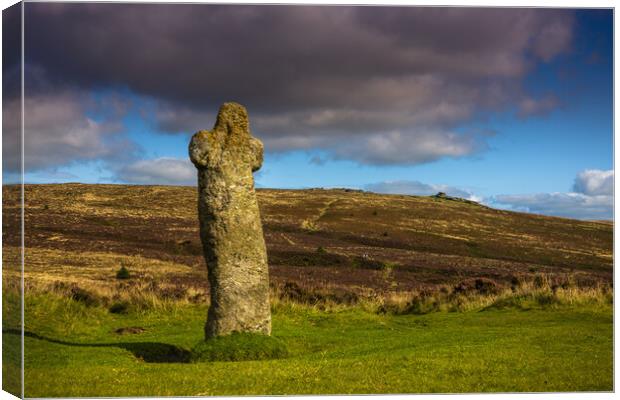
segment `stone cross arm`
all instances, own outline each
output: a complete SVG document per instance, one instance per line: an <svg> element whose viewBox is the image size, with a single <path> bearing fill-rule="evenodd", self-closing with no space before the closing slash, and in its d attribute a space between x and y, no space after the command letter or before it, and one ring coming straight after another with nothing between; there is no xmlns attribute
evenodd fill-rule
<svg viewBox="0 0 620 400"><path fill-rule="evenodd" d="M263 145L261 141L251 136L249 129L249 123L246 108L236 103L224 103L220 108L214 128L210 131L202 130L195 133L191 140L189 148L189 155L192 162L198 169L209 168L222 168L233 162L236 168L246 165L254 172L262 167L263 157Z"/></svg>

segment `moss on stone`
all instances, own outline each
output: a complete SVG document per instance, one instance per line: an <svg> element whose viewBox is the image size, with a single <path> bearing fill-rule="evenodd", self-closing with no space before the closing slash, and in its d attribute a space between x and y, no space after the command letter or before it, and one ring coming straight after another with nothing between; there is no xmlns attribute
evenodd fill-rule
<svg viewBox="0 0 620 400"><path fill-rule="evenodd" d="M284 358L288 356L289 352L285 343L279 339L261 334L251 333L242 333L236 332L229 335L212 338L199 343L191 350L191 362L198 362L225 361L238 361L261 360Z"/></svg>

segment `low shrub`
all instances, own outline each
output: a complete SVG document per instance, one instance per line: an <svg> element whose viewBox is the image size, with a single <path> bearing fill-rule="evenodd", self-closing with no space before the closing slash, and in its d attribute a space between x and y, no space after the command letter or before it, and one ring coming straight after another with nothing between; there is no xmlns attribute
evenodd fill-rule
<svg viewBox="0 0 620 400"><path fill-rule="evenodd" d="M114 303L109 307L109 312L115 314L127 314L129 311L130 306L129 302L125 301L118 301Z"/></svg>
<svg viewBox="0 0 620 400"><path fill-rule="evenodd" d="M368 257L360 256L362 257L356 257L351 260L351 265L356 268L376 270L382 270L386 269L386 264L382 261L378 260Z"/></svg>
<svg viewBox="0 0 620 400"><path fill-rule="evenodd" d="M320 248L313 252L289 251L273 251L268 254L270 265L300 266L307 267L315 267L313 266L325 267L343 265L347 265L349 261L348 257L338 254L330 253L323 249L321 252Z"/></svg>
<svg viewBox="0 0 620 400"><path fill-rule="evenodd" d="M128 269L123 265L116 273L116 279L129 279L131 276Z"/></svg>
<svg viewBox="0 0 620 400"><path fill-rule="evenodd" d="M408 295L395 293L383 300L382 304L377 308L376 312L382 314L402 315L407 314L415 314L419 315L437 311L440 311L442 306L442 299L438 296L432 295L428 293L418 293L416 292Z"/></svg>
<svg viewBox="0 0 620 400"><path fill-rule="evenodd" d="M75 301L82 303L87 306L95 307L99 305L104 301L98 295L80 287L74 283L69 284L61 281L58 281L53 284L52 288L55 292L59 292L63 295L68 297Z"/></svg>
<svg viewBox="0 0 620 400"><path fill-rule="evenodd" d="M117 271L116 276L116 278L119 279L129 279L130 277L130 273L128 269L124 266L123 266Z"/></svg>
<svg viewBox="0 0 620 400"><path fill-rule="evenodd" d="M492 280L487 278L472 278L461 281L453 287L453 294L461 294L468 295L472 294L487 295L496 294L500 292L501 288L499 284Z"/></svg>
<svg viewBox="0 0 620 400"><path fill-rule="evenodd" d="M295 282L287 281L277 292L278 297L281 299L303 304L312 304L312 305L329 303L353 305L359 301L359 296L354 292L340 288L333 288L324 290L316 289L308 289L301 286Z"/></svg>
<svg viewBox="0 0 620 400"><path fill-rule="evenodd" d="M87 306L98 306L101 302L98 296L86 290L82 289L77 286L73 286L70 291L71 298L76 301L81 302Z"/></svg>
<svg viewBox="0 0 620 400"><path fill-rule="evenodd" d="M165 300L180 300L186 298L188 290L182 286L176 285L174 286L167 286L162 288L158 288L157 293L159 297Z"/></svg>
<svg viewBox="0 0 620 400"><path fill-rule="evenodd" d="M511 290L514 292L525 284L525 277L521 275L513 275L511 278L510 282L511 286Z"/></svg>
<svg viewBox="0 0 620 400"><path fill-rule="evenodd" d="M536 288L546 288L550 287L549 277L545 274L536 274L534 278L533 283Z"/></svg>

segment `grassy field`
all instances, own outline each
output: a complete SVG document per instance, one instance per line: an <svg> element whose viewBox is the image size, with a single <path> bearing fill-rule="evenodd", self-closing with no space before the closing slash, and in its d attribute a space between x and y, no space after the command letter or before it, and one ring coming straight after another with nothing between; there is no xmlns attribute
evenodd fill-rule
<svg viewBox="0 0 620 400"><path fill-rule="evenodd" d="M285 357L271 360L193 362L192 349L201 342L208 303L208 282L198 234L195 188L65 184L26 186L25 321L25 393L27 397L190 395L503 392L508 391L613 391L613 286L613 224L507 212L456 200L409 196L391 196L345 190L258 191L269 256L274 338L287 350ZM19 273L19 199L13 187L3 187L3 389L19 394L19 304L17 296ZM115 277L121 266L128 270L128 280Z"/></svg>
<svg viewBox="0 0 620 400"><path fill-rule="evenodd" d="M63 298L42 294L27 300L25 373L26 397L212 395L344 393L396 393L546 391L612 391L612 313L609 303L571 306L493 307L467 312L437 312L421 315L396 315L371 313L359 307L347 307L321 311L314 307L285 303L274 306L273 335L286 344L289 352L287 358L261 361L188 363L188 350L201 341L206 308L199 305L178 305L146 312L119 315ZM19 339L18 332L7 330L3 338L17 346Z"/></svg>

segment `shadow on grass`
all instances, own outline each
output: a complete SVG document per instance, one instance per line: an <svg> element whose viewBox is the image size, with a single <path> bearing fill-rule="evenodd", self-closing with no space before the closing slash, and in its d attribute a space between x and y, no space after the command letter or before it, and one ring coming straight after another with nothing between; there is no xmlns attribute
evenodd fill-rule
<svg viewBox="0 0 620 400"><path fill-rule="evenodd" d="M76 347L116 347L130 351L135 357L143 360L149 363L189 363L191 354L190 351L174 345L154 342L129 342L107 343L76 343L56 339L48 338L32 332L25 331L24 336L57 344ZM17 329L7 329L2 331L4 333L21 335L21 330Z"/></svg>

